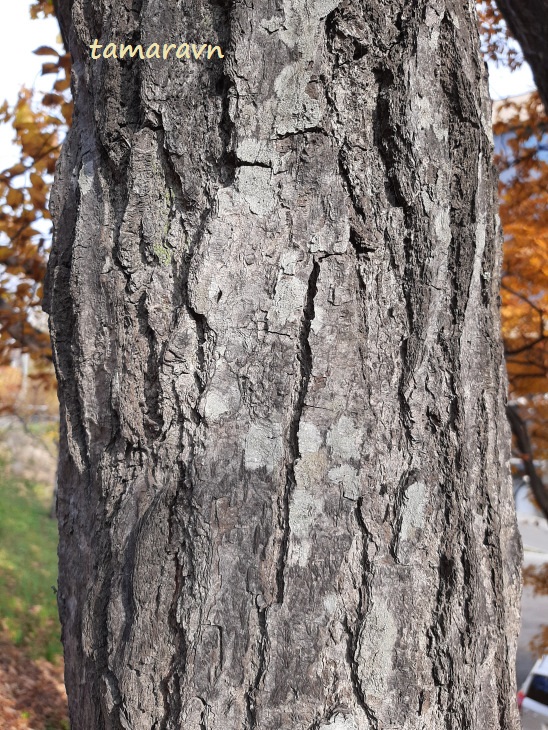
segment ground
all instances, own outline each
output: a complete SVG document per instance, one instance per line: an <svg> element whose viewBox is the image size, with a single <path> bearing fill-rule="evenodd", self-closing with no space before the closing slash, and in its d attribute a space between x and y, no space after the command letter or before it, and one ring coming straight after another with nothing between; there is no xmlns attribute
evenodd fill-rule
<svg viewBox="0 0 548 730"><path fill-rule="evenodd" d="M0 727L4 730L68 730L66 699L63 680L63 666L59 656L53 664L45 659L31 660L23 649L14 646L10 638L5 636L0 636Z"/></svg>
<svg viewBox="0 0 548 730"><path fill-rule="evenodd" d="M55 422L22 423L18 418L3 416L0 421L0 730L68 730L66 699L64 688L59 625L54 588L57 581L57 527L52 515L53 487L55 471Z"/></svg>

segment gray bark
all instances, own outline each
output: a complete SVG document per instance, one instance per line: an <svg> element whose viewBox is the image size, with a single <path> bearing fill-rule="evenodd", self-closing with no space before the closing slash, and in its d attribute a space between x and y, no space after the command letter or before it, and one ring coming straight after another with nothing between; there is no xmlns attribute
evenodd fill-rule
<svg viewBox="0 0 548 730"><path fill-rule="evenodd" d="M521 551L513 509L498 296L501 249L497 224L489 105L472 4L453 0L342 2L327 0L239 3L100 2L59 0L59 10L74 60L75 122L62 152L52 204L56 233L46 286L62 413L58 508L61 541L59 591L70 713L74 730L221 730L518 729L514 672ZM217 42L226 50L225 61L90 60L88 46L97 37L102 42Z"/></svg>

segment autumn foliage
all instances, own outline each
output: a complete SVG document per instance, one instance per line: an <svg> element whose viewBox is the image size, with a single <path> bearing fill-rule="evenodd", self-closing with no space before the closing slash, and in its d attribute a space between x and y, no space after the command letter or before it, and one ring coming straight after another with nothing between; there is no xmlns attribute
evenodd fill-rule
<svg viewBox="0 0 548 730"><path fill-rule="evenodd" d="M548 459L548 439L545 429L548 419L548 121L538 95L534 93L517 102L510 101L500 108L494 130L500 141L496 159L500 174L500 214L504 232L504 259L501 298L506 360L510 386L510 398L520 404L523 416L528 422L536 459Z"/></svg>
<svg viewBox="0 0 548 730"><path fill-rule="evenodd" d="M9 123L14 131L14 141L20 151L19 158L11 167L0 172L0 363L8 361L13 348L28 352L36 359L51 360L51 350L47 333L40 323L40 305L47 257L51 236L50 215L47 208L48 197L53 174L61 143L72 116L72 103L70 99L70 59L68 54L60 55L52 48L42 46L34 52L43 58L42 75L52 75L52 88L48 93L37 95L27 88L22 89L15 105L10 108L5 101L0 107L0 123ZM31 7L31 16L36 17L51 14L54 6L47 0L41 0Z"/></svg>

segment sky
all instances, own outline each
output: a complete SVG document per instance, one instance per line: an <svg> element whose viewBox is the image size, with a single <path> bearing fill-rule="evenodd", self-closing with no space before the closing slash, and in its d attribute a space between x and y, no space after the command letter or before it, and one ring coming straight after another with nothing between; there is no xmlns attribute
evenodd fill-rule
<svg viewBox="0 0 548 730"><path fill-rule="evenodd" d="M489 63L489 78L490 94L492 99L497 100L502 99L532 91L536 88L529 65L525 62L518 71L512 72L507 68L503 67L496 67L494 63Z"/></svg>
<svg viewBox="0 0 548 730"><path fill-rule="evenodd" d="M3 0L3 6L0 16L0 105L6 99L11 104L16 100L18 92L22 85L47 90L51 85L52 76L40 77L41 63L49 59L33 55L32 51L42 45L47 45L61 50L56 21L52 18L31 20L29 13L29 2L25 0ZM525 65L518 71L513 73L504 68L497 68L491 63L490 68L490 89L492 98L499 99L527 92L533 89L534 85L529 67ZM0 125L0 170L4 169L16 161L17 152L11 143L12 131L5 125Z"/></svg>
<svg viewBox="0 0 548 730"><path fill-rule="evenodd" d="M2 0L2 8L0 12L0 106L6 99L11 105L16 100L19 89L24 85L46 90L52 86L52 76L40 77L42 63L51 59L33 55L32 51L45 44L61 51L61 45L56 41L59 31L56 21L52 18L31 20L29 12L30 2L23 0ZM17 153L11 144L12 130L6 125L0 125L0 170L4 169L15 162Z"/></svg>

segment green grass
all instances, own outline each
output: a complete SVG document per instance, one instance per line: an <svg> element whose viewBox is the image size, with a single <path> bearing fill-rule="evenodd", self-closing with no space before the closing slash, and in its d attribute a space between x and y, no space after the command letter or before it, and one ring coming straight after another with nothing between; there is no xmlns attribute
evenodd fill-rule
<svg viewBox="0 0 548 730"><path fill-rule="evenodd" d="M23 648L32 659L42 657L51 660L61 652L60 631L55 594L53 588L57 582L57 524L50 518L51 498L51 488L7 476L4 464L0 463L0 624L15 644Z"/></svg>

